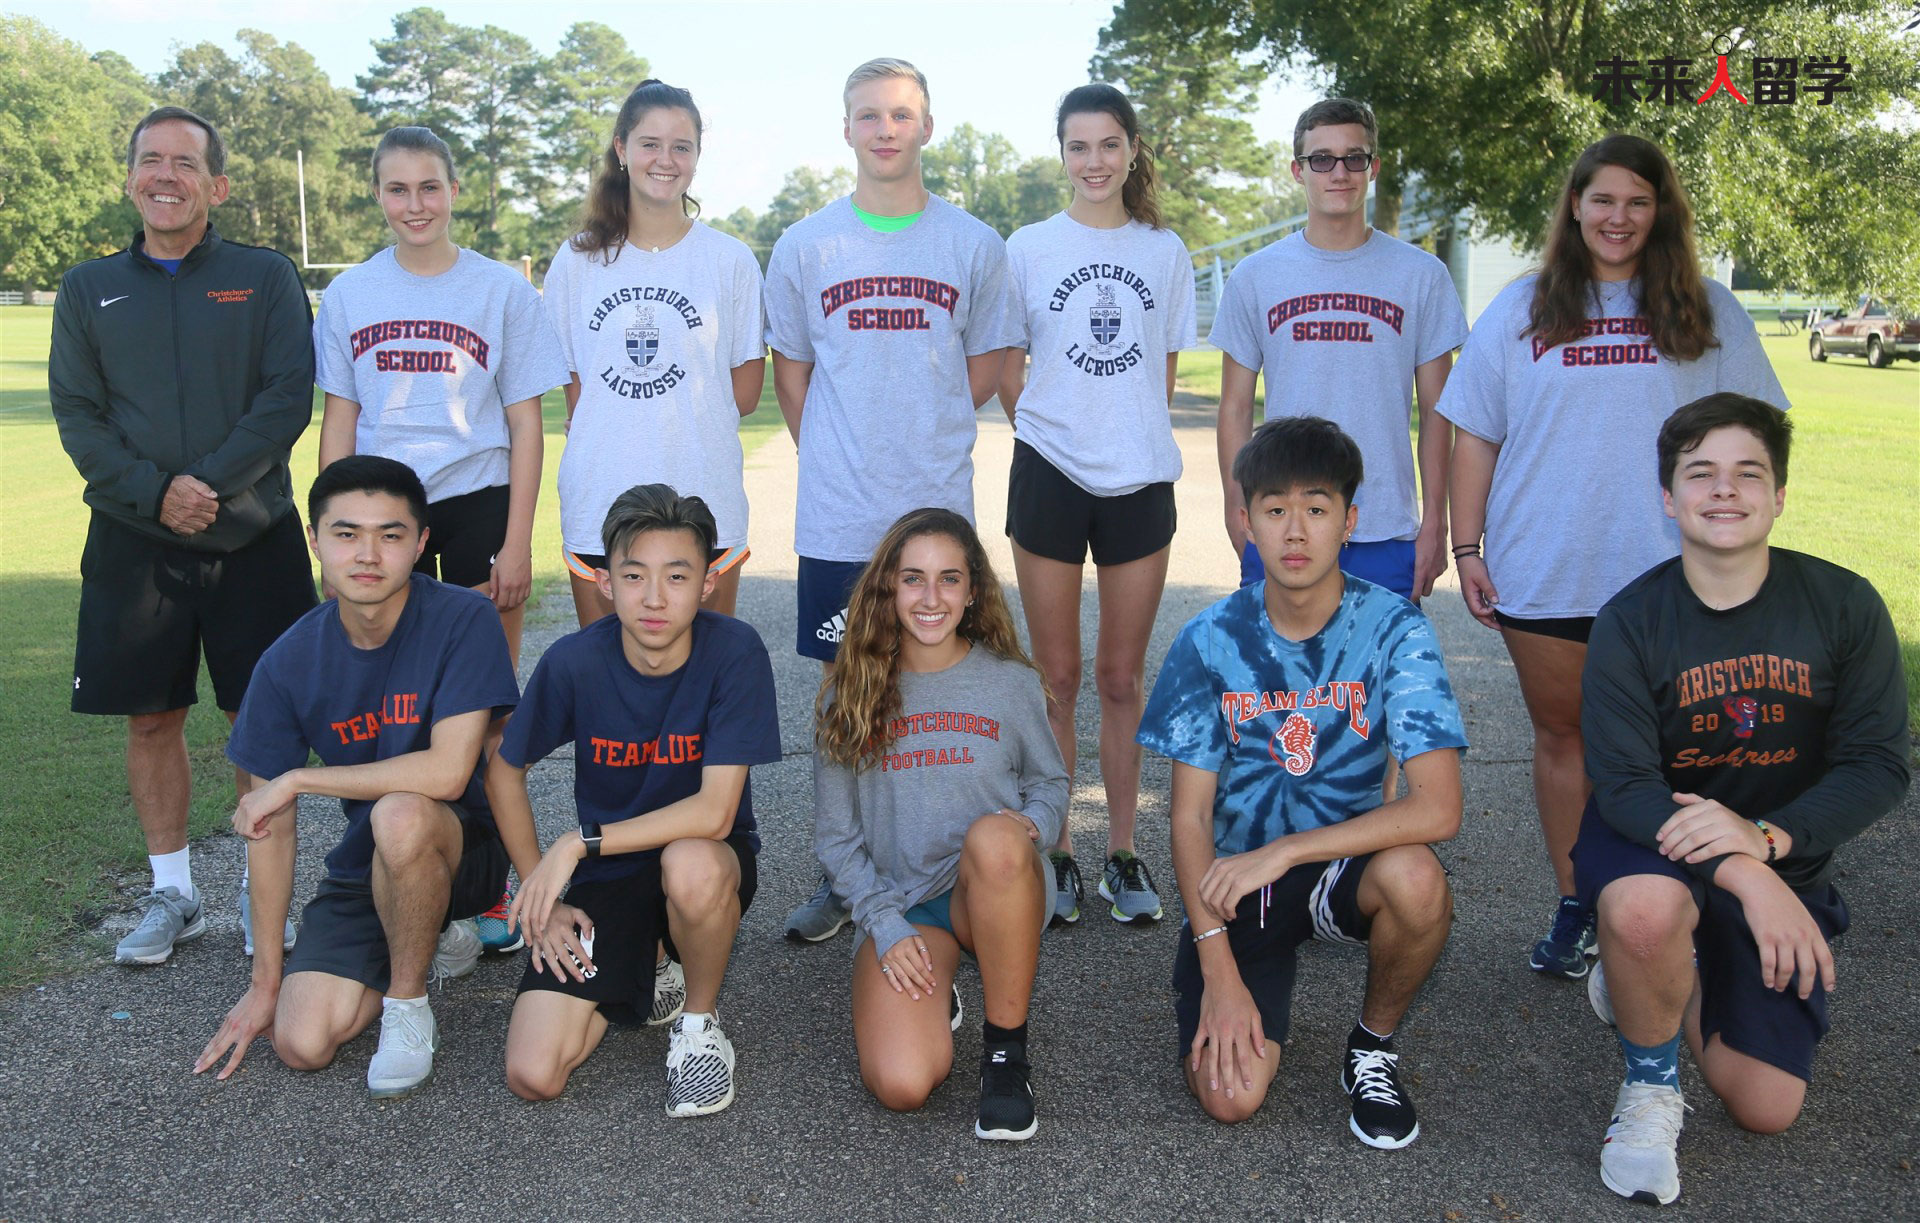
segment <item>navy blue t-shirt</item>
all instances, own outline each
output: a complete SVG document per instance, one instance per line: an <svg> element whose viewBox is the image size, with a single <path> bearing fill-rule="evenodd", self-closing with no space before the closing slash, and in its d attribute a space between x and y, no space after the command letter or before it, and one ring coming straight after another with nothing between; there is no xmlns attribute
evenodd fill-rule
<svg viewBox="0 0 1920 1223"><path fill-rule="evenodd" d="M307 763L309 749L327 766L366 764L430 748L432 726L441 719L484 709L497 716L515 707L518 689L497 612L485 595L412 574L407 603L389 639L377 649L361 650L348 639L335 601L326 602L305 614L264 653L255 669L228 742L227 755L241 769L268 780ZM371 801L342 799L347 831L325 860L331 878L361 881L369 876L374 845L370 825ZM479 761L459 802L469 813L491 826L492 816L484 795Z"/></svg>
<svg viewBox="0 0 1920 1223"><path fill-rule="evenodd" d="M622 625L611 615L555 642L543 655L527 686L524 699L506 727L499 755L514 767L527 767L570 740L575 750L575 799L579 820L605 825L636 817L698 793L704 765L751 765L775 762L782 757L771 661L758 632L743 621L701 610L691 626L692 646L687 662L671 674L647 677L636 670L622 654ZM639 868L641 853L582 860L573 876L576 881L618 878ZM749 785L743 792L732 829L759 849Z"/></svg>

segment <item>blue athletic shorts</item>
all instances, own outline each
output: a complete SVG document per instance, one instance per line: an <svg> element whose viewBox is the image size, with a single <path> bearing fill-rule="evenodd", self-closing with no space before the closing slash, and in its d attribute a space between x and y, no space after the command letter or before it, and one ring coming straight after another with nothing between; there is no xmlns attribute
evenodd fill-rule
<svg viewBox="0 0 1920 1223"><path fill-rule="evenodd" d="M797 592L798 615L796 648L799 655L825 662L834 661L845 626L845 614L853 588L866 563L822 560L801 556L798 563Z"/></svg>
<svg viewBox="0 0 1920 1223"><path fill-rule="evenodd" d="M1342 548L1339 563L1342 571L1393 591L1410 600L1414 600L1413 586L1415 559L1414 540L1384 540L1380 541L1347 544ZM1241 581L1243 586L1262 581L1266 573L1253 541L1249 539L1244 548L1241 559Z"/></svg>
<svg viewBox="0 0 1920 1223"><path fill-rule="evenodd" d="M905 915L907 921L918 926L929 926L941 929L950 934L954 933L951 912L952 888L930 897L911 907Z"/></svg>
<svg viewBox="0 0 1920 1223"><path fill-rule="evenodd" d="M1702 1040L1718 1033L1724 1045L1810 1082L1814 1049L1829 1027L1826 993L1817 981L1804 1001L1797 996L1798 981L1779 992L1763 984L1757 949L1740 901L1729 892L1707 884L1656 851L1625 838L1599 815L1596 803L1589 800L1572 854L1577 892L1582 902L1592 907L1609 882L1633 875L1655 875L1676 879L1689 887L1701 912L1694 937L1700 982ZM1831 883L1796 893L1829 942L1847 930L1850 920L1846 904Z"/></svg>

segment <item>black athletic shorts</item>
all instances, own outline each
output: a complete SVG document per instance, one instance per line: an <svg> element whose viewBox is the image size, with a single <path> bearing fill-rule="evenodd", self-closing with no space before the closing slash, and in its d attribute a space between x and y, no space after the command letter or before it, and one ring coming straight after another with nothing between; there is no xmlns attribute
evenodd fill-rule
<svg viewBox="0 0 1920 1223"><path fill-rule="evenodd" d="M1365 945L1371 923L1357 908L1357 891L1372 854L1296 866L1273 883L1243 898L1225 934L1213 937L1227 939L1242 978L1257 1007L1266 1041L1284 1043L1290 1026L1290 1007L1297 966L1297 947L1309 938L1352 945ZM1180 929L1173 976L1180 1059L1188 1058L1198 1029L1204 984L1191 925L1184 921Z"/></svg>
<svg viewBox="0 0 1920 1223"><path fill-rule="evenodd" d="M1689 888L1700 911L1694 941L1700 988L1702 1040L1719 1033L1723 1044L1811 1083L1814 1049L1829 1029L1826 990L1816 981L1807 1000L1798 998L1798 981L1778 992L1763 983L1757 947L1740 901L1726 890L1708 884L1659 853L1624 837L1600 816L1596 804L1589 799L1572 856L1578 895L1584 904L1594 906L1604 888L1614 880L1635 875L1657 875L1675 879ZM1851 923L1848 908L1836 888L1828 883L1796 894L1829 942L1845 932Z"/></svg>
<svg viewBox="0 0 1920 1223"><path fill-rule="evenodd" d="M564 975L557 977L544 966L536 973L530 955L517 994L540 989L594 1001L611 1024L644 1025L652 1007L657 945L663 938L673 952L661 875L661 850L639 853L639 870L622 877L578 883L569 889L564 900L592 918L594 939L590 957L597 971L590 980L576 981ZM734 851L740 866L739 897L743 917L757 892L757 861L751 833L735 833L723 842Z"/></svg>
<svg viewBox="0 0 1920 1223"><path fill-rule="evenodd" d="M1553 617L1517 618L1495 610L1496 619L1501 626L1511 630L1575 642L1583 645L1588 644L1595 617Z"/></svg>
<svg viewBox="0 0 1920 1223"><path fill-rule="evenodd" d="M497 553L504 543L507 526L510 491L507 485L497 485L433 502L428 507L428 539L415 571L451 584L471 588L488 583Z"/></svg>
<svg viewBox="0 0 1920 1223"><path fill-rule="evenodd" d="M219 709L237 712L258 658L289 626L317 603L306 541L297 512L288 512L257 539L233 552L202 552L163 543L96 511L92 515L80 564L81 586L71 708L76 713L115 715L150 714L189 707L197 701L197 678L203 649Z"/></svg>
<svg viewBox="0 0 1920 1223"><path fill-rule="evenodd" d="M1107 498L1082 489L1027 443L1016 439L1008 486L1007 532L1027 553L1068 564L1083 565L1090 551L1096 566L1120 565L1152 555L1169 545L1176 529L1176 509L1172 483L1153 483L1130 493Z"/></svg>
<svg viewBox="0 0 1920 1223"><path fill-rule="evenodd" d="M384 994L390 985L390 961L384 929L375 906L370 880L344 880L323 877L312 900L303 910L297 941L284 966L284 974L306 971L319 972L352 980ZM498 902L505 890L509 858L493 826L467 812L459 803L449 803L463 830L463 852L453 880L448 908L442 924L481 914Z"/></svg>

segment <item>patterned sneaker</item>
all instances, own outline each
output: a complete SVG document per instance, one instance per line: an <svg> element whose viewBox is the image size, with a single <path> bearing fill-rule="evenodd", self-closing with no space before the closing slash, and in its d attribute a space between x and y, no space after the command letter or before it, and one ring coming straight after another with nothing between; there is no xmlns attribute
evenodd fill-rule
<svg viewBox="0 0 1920 1223"><path fill-rule="evenodd" d="M1616 1019L1609 991L1605 982L1603 962L1595 961L1587 981L1587 993L1590 1005L1597 1017L1610 1027L1617 1027Z"/></svg>
<svg viewBox="0 0 1920 1223"><path fill-rule="evenodd" d="M1106 863L1098 890L1101 897L1111 902L1110 915L1116 922L1127 923L1138 921L1149 923L1158 922L1163 916L1162 904L1145 864L1131 852L1122 850L1116 853Z"/></svg>
<svg viewBox="0 0 1920 1223"><path fill-rule="evenodd" d="M671 1023L682 1015L686 998L686 988L683 970L679 962L667 955L656 966L652 1005L646 1022L646 1026L658 1026Z"/></svg>
<svg viewBox="0 0 1920 1223"><path fill-rule="evenodd" d="M1399 1149L1411 1144L1420 1134L1413 1104L1399 1081L1397 1070L1398 1055L1388 1051L1348 1047L1341 1082L1351 1101L1350 1130L1364 1144L1379 1149Z"/></svg>
<svg viewBox="0 0 1920 1223"><path fill-rule="evenodd" d="M473 919L458 919L451 922L441 934L429 970L429 984L438 983L443 989L446 981L473 973L481 954L483 944Z"/></svg>
<svg viewBox="0 0 1920 1223"><path fill-rule="evenodd" d="M1589 973L1589 960L1598 956L1594 913L1573 897L1561 897L1549 933L1533 946L1529 967L1536 972L1578 981Z"/></svg>
<svg viewBox="0 0 1920 1223"><path fill-rule="evenodd" d="M981 1088L975 1131L975 1137L992 1140L1020 1141L1031 1137L1038 1128L1025 1045L1019 1041L988 1044L982 1053Z"/></svg>
<svg viewBox="0 0 1920 1223"><path fill-rule="evenodd" d="M437 1043L437 1027L430 1005L421 1002L413 1005L389 1005L383 1007L378 1049L370 1061L367 1074L368 1087L373 1097L385 1098L403 1095L419 1086L431 1075Z"/></svg>
<svg viewBox="0 0 1920 1223"><path fill-rule="evenodd" d="M206 923L201 903L197 896L191 899L184 897L176 887L152 889L143 900L143 913L136 927L118 942L115 953L116 963L154 965L162 963L170 957L177 944L192 941L204 934Z"/></svg>
<svg viewBox="0 0 1920 1223"><path fill-rule="evenodd" d="M508 912L515 892L510 882L497 903L474 920L484 951L488 953L501 954L514 952L525 946L524 938L518 929L508 929Z"/></svg>
<svg viewBox="0 0 1920 1223"><path fill-rule="evenodd" d="M850 920L850 914L832 893L830 881L824 874L815 892L791 912L786 923L786 938L793 942L817 943L832 938Z"/></svg>
<svg viewBox="0 0 1920 1223"><path fill-rule="evenodd" d="M252 957L255 953L251 924L250 893L243 889L240 899L240 922L243 932L243 948L245 956ZM285 922L283 937L283 950L289 950L295 945L296 933L293 920L290 915Z"/></svg>
<svg viewBox="0 0 1920 1223"><path fill-rule="evenodd" d="M668 1092L666 1111L668 1116L685 1117L709 1114L723 1110L734 1101L733 1071L735 1062L734 1048L713 1017L683 1015L673 1023L666 1065Z"/></svg>
<svg viewBox="0 0 1920 1223"><path fill-rule="evenodd" d="M950 1011L950 1031L957 1032L963 1020L964 1012L961 999L956 984L952 986L952 999Z"/></svg>
<svg viewBox="0 0 1920 1223"><path fill-rule="evenodd" d="M1056 850L1048 853L1054 872L1054 910L1049 922L1050 926L1077 924L1081 917L1080 904L1084 896L1083 883L1074 858L1068 853Z"/></svg>
<svg viewBox="0 0 1920 1223"><path fill-rule="evenodd" d="M1600 1165L1602 1183L1617 1194L1638 1202L1664 1205L1673 1202L1680 1193L1676 1148L1686 1109L1682 1094L1675 1088L1650 1083L1622 1083L1601 1152Z"/></svg>

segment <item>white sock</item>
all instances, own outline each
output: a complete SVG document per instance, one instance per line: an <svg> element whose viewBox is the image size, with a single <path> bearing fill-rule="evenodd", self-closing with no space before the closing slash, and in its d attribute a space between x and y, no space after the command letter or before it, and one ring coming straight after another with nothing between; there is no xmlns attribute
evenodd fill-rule
<svg viewBox="0 0 1920 1223"><path fill-rule="evenodd" d="M155 890L172 886L183 896L191 901L196 895L191 876L188 847L174 852L160 855L149 855Z"/></svg>
<svg viewBox="0 0 1920 1223"><path fill-rule="evenodd" d="M717 1012L699 1012L685 1011L680 1019L683 1024L689 1020L700 1020L704 1029L717 1026Z"/></svg>
<svg viewBox="0 0 1920 1223"><path fill-rule="evenodd" d="M428 1005L428 998L425 994L417 998L399 998L391 996L383 996L383 1010L394 1007L424 1007Z"/></svg>

